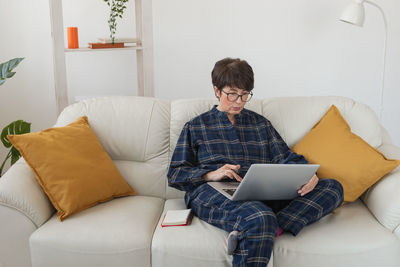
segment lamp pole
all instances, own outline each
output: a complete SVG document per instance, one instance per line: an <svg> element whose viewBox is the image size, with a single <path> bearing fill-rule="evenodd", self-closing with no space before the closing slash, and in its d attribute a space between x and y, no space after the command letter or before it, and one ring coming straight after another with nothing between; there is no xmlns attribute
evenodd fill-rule
<svg viewBox="0 0 400 267"><path fill-rule="evenodd" d="M380 100L380 112L379 117L382 123L382 115L384 108L383 104L384 94L385 75L386 63L386 57L387 37L387 20L384 12L382 8L378 5L373 2L366 0L366 3L368 3L374 6L379 10L382 15L382 19L383 17L385 31L384 36L383 62L382 75L381 91Z"/></svg>
<svg viewBox="0 0 400 267"><path fill-rule="evenodd" d="M384 94L385 75L386 63L386 58L387 36L388 28L387 24L387 20L385 14L383 10L380 6L373 2L368 0L355 0L355 2L350 5L344 10L341 20L348 23L362 27L364 22L364 3L367 3L377 8L380 12L382 16L384 23L384 36L383 53L381 81L380 95L379 104L380 105L379 110L379 118L382 123L382 115L384 108L383 104Z"/></svg>

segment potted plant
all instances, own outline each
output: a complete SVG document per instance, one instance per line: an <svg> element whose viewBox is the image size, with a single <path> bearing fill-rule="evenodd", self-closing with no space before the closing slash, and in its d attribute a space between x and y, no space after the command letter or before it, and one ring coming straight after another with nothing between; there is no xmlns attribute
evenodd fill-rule
<svg viewBox="0 0 400 267"><path fill-rule="evenodd" d="M19 152L10 142L7 137L8 134L20 134L29 133L31 124L22 120L18 120L11 123L4 128L1 133L1 140L3 144L6 148L10 148L9 152L8 152L6 157L0 167L0 177L1 177L6 161L11 158L11 165L13 165L21 156ZM15 58L1 64L0 65L0 86L4 84L7 79L13 77L16 73L12 71L24 58Z"/></svg>
<svg viewBox="0 0 400 267"><path fill-rule="evenodd" d="M112 41L113 46L114 45L115 35L117 27L117 23L116 20L119 16L121 19L124 12L124 9L126 9L126 4L129 0L104 0L110 8L110 16L108 21L110 32L110 37Z"/></svg>

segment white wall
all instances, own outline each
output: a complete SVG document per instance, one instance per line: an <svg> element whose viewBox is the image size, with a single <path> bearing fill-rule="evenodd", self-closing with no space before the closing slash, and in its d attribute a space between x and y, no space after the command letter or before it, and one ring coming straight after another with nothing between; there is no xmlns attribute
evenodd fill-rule
<svg viewBox="0 0 400 267"><path fill-rule="evenodd" d="M15 70L16 72L15 76L4 83L0 88L0 130L11 122L20 119L27 121L32 123L32 131L36 131L48 127L54 123L56 118L56 111L55 98L53 86L53 78L49 16L48 1L17 1L0 0L0 62L2 63L16 57L26 57ZM0 164L2 163L7 152L2 143L0 145Z"/></svg>
<svg viewBox="0 0 400 267"><path fill-rule="evenodd" d="M364 29L338 21L343 8L351 1L343 0L258 1L227 0L223 1L206 0L200 1L164 0L153 0L154 12L155 70L156 96L172 98L178 95L183 97L212 96L210 81L210 72L215 61L226 56L240 57L248 60L255 72L255 93L258 97L305 95L341 95L351 97L369 105L378 112L381 80L383 41L383 22L377 9L369 5L366 6L366 20ZM395 104L400 95L399 85L400 20L395 12L399 10L399 1L391 0L377 0L387 13L390 24L387 57L387 70L385 80L385 110L383 121L392 134L398 135L396 141L400 145L400 129L392 115L400 111ZM173 8L179 5L179 11Z"/></svg>
<svg viewBox="0 0 400 267"><path fill-rule="evenodd" d="M213 97L210 75L211 69L216 61L227 56L245 58L253 67L255 74L255 93L257 97L308 95L338 95L347 96L368 104L378 113L381 79L383 40L383 23L378 10L370 5L366 5L366 21L363 29L337 21L342 10L351 0L300 0L294 1L246 0L153 0L155 95L162 98ZM0 128L17 119L23 119L31 122L34 131L49 127L55 122L56 113L53 83L52 54L48 0L0 0L0 62L23 55L26 59L16 68L17 74L0 87ZM68 78L70 101L80 95L135 95L137 91L135 51L119 52L72 53L67 55ZM400 9L400 2L396 0L375 0L385 10L389 24L385 85L383 124L388 129L396 144L400 146L400 125L397 118L400 113L400 107L397 103L400 99L400 17L396 15ZM101 0L63 0L65 26L78 26L80 45L83 46L99 37L108 35L108 12L106 4ZM125 18L117 23L119 36L135 36L133 1L130 0ZM1 148L0 161L6 151Z"/></svg>

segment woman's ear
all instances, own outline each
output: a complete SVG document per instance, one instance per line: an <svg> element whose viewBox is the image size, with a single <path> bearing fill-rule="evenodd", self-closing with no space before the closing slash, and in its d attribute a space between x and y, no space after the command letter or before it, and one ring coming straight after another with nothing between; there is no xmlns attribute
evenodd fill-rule
<svg viewBox="0 0 400 267"><path fill-rule="evenodd" d="M215 85L214 88L215 96L219 99L220 99L220 95L221 93L217 87Z"/></svg>

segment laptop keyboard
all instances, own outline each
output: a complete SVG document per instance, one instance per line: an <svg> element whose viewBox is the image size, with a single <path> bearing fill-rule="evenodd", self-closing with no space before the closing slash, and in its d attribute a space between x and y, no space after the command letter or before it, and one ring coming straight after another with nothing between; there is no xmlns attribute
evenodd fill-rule
<svg viewBox="0 0 400 267"><path fill-rule="evenodd" d="M230 195L233 196L233 195L236 190L237 189L221 189Z"/></svg>

